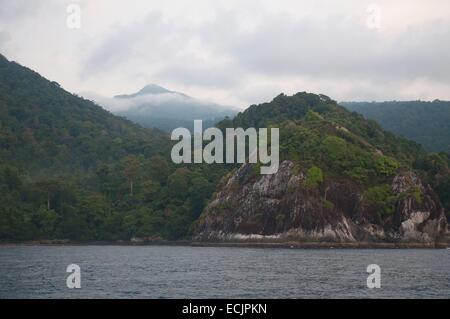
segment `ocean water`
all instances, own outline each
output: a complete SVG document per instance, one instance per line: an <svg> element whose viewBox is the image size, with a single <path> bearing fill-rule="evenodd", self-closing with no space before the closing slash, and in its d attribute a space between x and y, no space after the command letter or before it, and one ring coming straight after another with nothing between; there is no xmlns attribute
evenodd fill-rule
<svg viewBox="0 0 450 319"><path fill-rule="evenodd" d="M450 250L415 249L407 250L352 249L287 249L160 246L0 246L0 298L235 298L450 298ZM69 289L65 283L69 274L65 271L69 264L78 264L81 270L81 289ZM367 285L367 267L371 263L381 267L381 288L369 289Z"/></svg>

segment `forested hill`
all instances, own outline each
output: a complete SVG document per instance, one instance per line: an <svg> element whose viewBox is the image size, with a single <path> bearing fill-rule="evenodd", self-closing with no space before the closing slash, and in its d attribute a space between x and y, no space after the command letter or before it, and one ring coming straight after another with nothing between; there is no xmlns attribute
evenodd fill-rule
<svg viewBox="0 0 450 319"><path fill-rule="evenodd" d="M393 174L412 169L417 171L426 182L430 183L439 195L446 209L450 212L450 157L447 153L431 154L427 153L421 145L415 142L383 130L375 121L365 119L361 114L349 111L327 96L313 94L305 92L300 92L292 96L281 94L270 102L251 106L239 114L232 120L224 120L219 125L223 127L268 127L272 126L280 128L280 160L290 160L303 170L311 169L331 178L338 178L349 179L369 189L388 189ZM379 202L389 205L389 201L385 197L390 192L378 197Z"/></svg>
<svg viewBox="0 0 450 319"><path fill-rule="evenodd" d="M267 240L332 241L389 241L394 240L431 241L446 234L447 223L442 203L449 212L450 204L450 157L446 154L427 154L419 144L385 131L374 121L367 120L360 114L348 111L327 96L301 92L291 96L279 95L270 102L252 106L231 120L223 121L220 125L224 127L279 127L280 165L277 174L261 177L257 164L248 164L230 174L210 202L199 219L195 233L198 238L222 240L252 240L256 238Z"/></svg>
<svg viewBox="0 0 450 319"><path fill-rule="evenodd" d="M169 159L171 142L166 134L158 130L143 128L129 121L111 114L90 101L82 99L65 91L56 83L42 77L37 73L0 55L0 241L48 239L95 240L129 240L133 237L182 238L188 234L190 226L200 213L222 171L211 166L196 165L192 167L175 166Z"/></svg>
<svg viewBox="0 0 450 319"><path fill-rule="evenodd" d="M35 72L14 62L10 62L4 57L0 55L0 160L12 161L19 167L27 170L29 174L41 173L46 171L53 172L69 169L94 169L100 162L112 162L130 154L154 155L158 151L163 151L168 144L166 135L157 130L148 130L119 117L114 116L92 102L73 95L64 90L55 82L48 81Z"/></svg>
<svg viewBox="0 0 450 319"><path fill-rule="evenodd" d="M325 95L320 95L304 92L300 92L292 96L288 96L281 94L275 98L271 102L251 106L243 112L238 114L233 120L221 122L226 126L245 127L267 127L275 124L279 125L283 123L302 120L308 122L312 122L316 119L316 126L320 126L323 130L328 129L328 126L334 126L334 130L341 128L341 135L352 136L354 143L369 145L398 160L411 162L426 152L423 149L419 144L404 138L399 137L389 132L384 131L376 122L367 120L359 114L350 112ZM343 130L349 130L345 133Z"/></svg>
<svg viewBox="0 0 450 319"><path fill-rule="evenodd" d="M402 135L421 144L426 150L435 152L444 151L450 153L450 101L445 101L436 100L432 102L420 101L411 101L399 102L395 101L387 102L345 102L339 103L348 109L359 113L370 119L377 121L384 129L399 135Z"/></svg>

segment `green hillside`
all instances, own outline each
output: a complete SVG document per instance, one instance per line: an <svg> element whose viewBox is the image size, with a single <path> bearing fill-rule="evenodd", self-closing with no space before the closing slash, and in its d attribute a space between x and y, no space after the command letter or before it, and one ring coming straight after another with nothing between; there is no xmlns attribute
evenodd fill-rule
<svg viewBox="0 0 450 319"><path fill-rule="evenodd" d="M0 202L0 240L58 239L92 240L127 240L135 236L146 237L181 238L188 233L190 225L200 213L205 200L212 191L218 174L209 171L210 167L182 167L172 165L169 157L171 144L167 135L158 130L144 128L109 113L93 103L66 92L56 83L47 80L31 70L0 56Z"/></svg>
<svg viewBox="0 0 450 319"><path fill-rule="evenodd" d="M418 101L411 101L399 102L395 101L387 102L343 102L340 104L352 111L358 112L367 118L377 121L384 129L412 140L422 145L426 150L435 152L444 151L450 153L450 102L436 100L432 102Z"/></svg>
<svg viewBox="0 0 450 319"><path fill-rule="evenodd" d="M449 157L446 153L428 154L419 144L385 131L375 121L367 120L360 114L350 112L326 96L302 92L292 96L280 95L270 102L251 106L232 120L220 122L222 127L280 127L280 160L290 160L295 162L298 169L310 173L312 183L328 178L346 179L357 183L367 190L367 194L376 198L381 210L392 211L393 203L389 189L393 178L396 174L412 169L417 170L423 179L431 184L439 194L446 209L450 211L450 192Z"/></svg>
<svg viewBox="0 0 450 319"><path fill-rule="evenodd" d="M128 154L141 154L145 156L155 155L157 150L162 151L167 145L167 138L162 132L155 130L147 130L111 114L91 102L73 95L61 89L57 83L48 81L36 73L13 62L8 62L4 57L0 56L0 140L1 150L0 156L2 160L12 161L21 168L26 168L29 173L34 175L48 171L53 172L60 170L74 169L91 170L96 168L101 162L114 162Z"/></svg>

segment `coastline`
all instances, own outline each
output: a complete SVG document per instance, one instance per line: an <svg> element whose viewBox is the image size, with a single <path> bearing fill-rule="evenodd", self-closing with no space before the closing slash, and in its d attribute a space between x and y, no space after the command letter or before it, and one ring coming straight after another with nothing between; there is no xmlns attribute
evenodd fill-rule
<svg viewBox="0 0 450 319"><path fill-rule="evenodd" d="M258 241L238 242L214 241L214 242L181 240L177 241L169 241L161 240L137 242L127 241L88 241L50 240L38 240L34 241L10 242L0 242L0 247L15 246L174 246L197 247L240 248L268 248L301 249L450 249L450 242L433 242L429 243L417 242L399 242L395 243L389 242L293 242L256 242Z"/></svg>

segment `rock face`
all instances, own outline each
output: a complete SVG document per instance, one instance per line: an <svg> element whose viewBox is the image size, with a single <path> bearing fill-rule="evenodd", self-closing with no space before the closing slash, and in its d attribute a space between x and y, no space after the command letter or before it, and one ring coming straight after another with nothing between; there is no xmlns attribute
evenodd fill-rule
<svg viewBox="0 0 450 319"><path fill-rule="evenodd" d="M195 232L195 238L199 240L235 240L296 241L353 242L357 241L376 242L434 242L447 234L447 221L442 207L438 198L430 186L424 184L414 172L409 172L396 176L392 182L392 189L396 197L394 213L384 218L375 206L367 203L364 199L364 188L351 180L327 178L320 186L312 189L305 186L306 175L298 170L291 161L284 161L275 175L259 175L251 164L246 164L232 174L221 189L213 198L198 221Z"/></svg>
<svg viewBox="0 0 450 319"><path fill-rule="evenodd" d="M426 242L432 241L446 233L447 229L447 221L438 197L434 192L429 185L424 185L414 173L410 172L402 176L396 176L393 182L393 189L396 194L406 194L413 189L418 190L420 194L424 194L418 202L414 196L405 196L397 202L396 210L393 222L393 229L395 233L400 239L409 241Z"/></svg>

